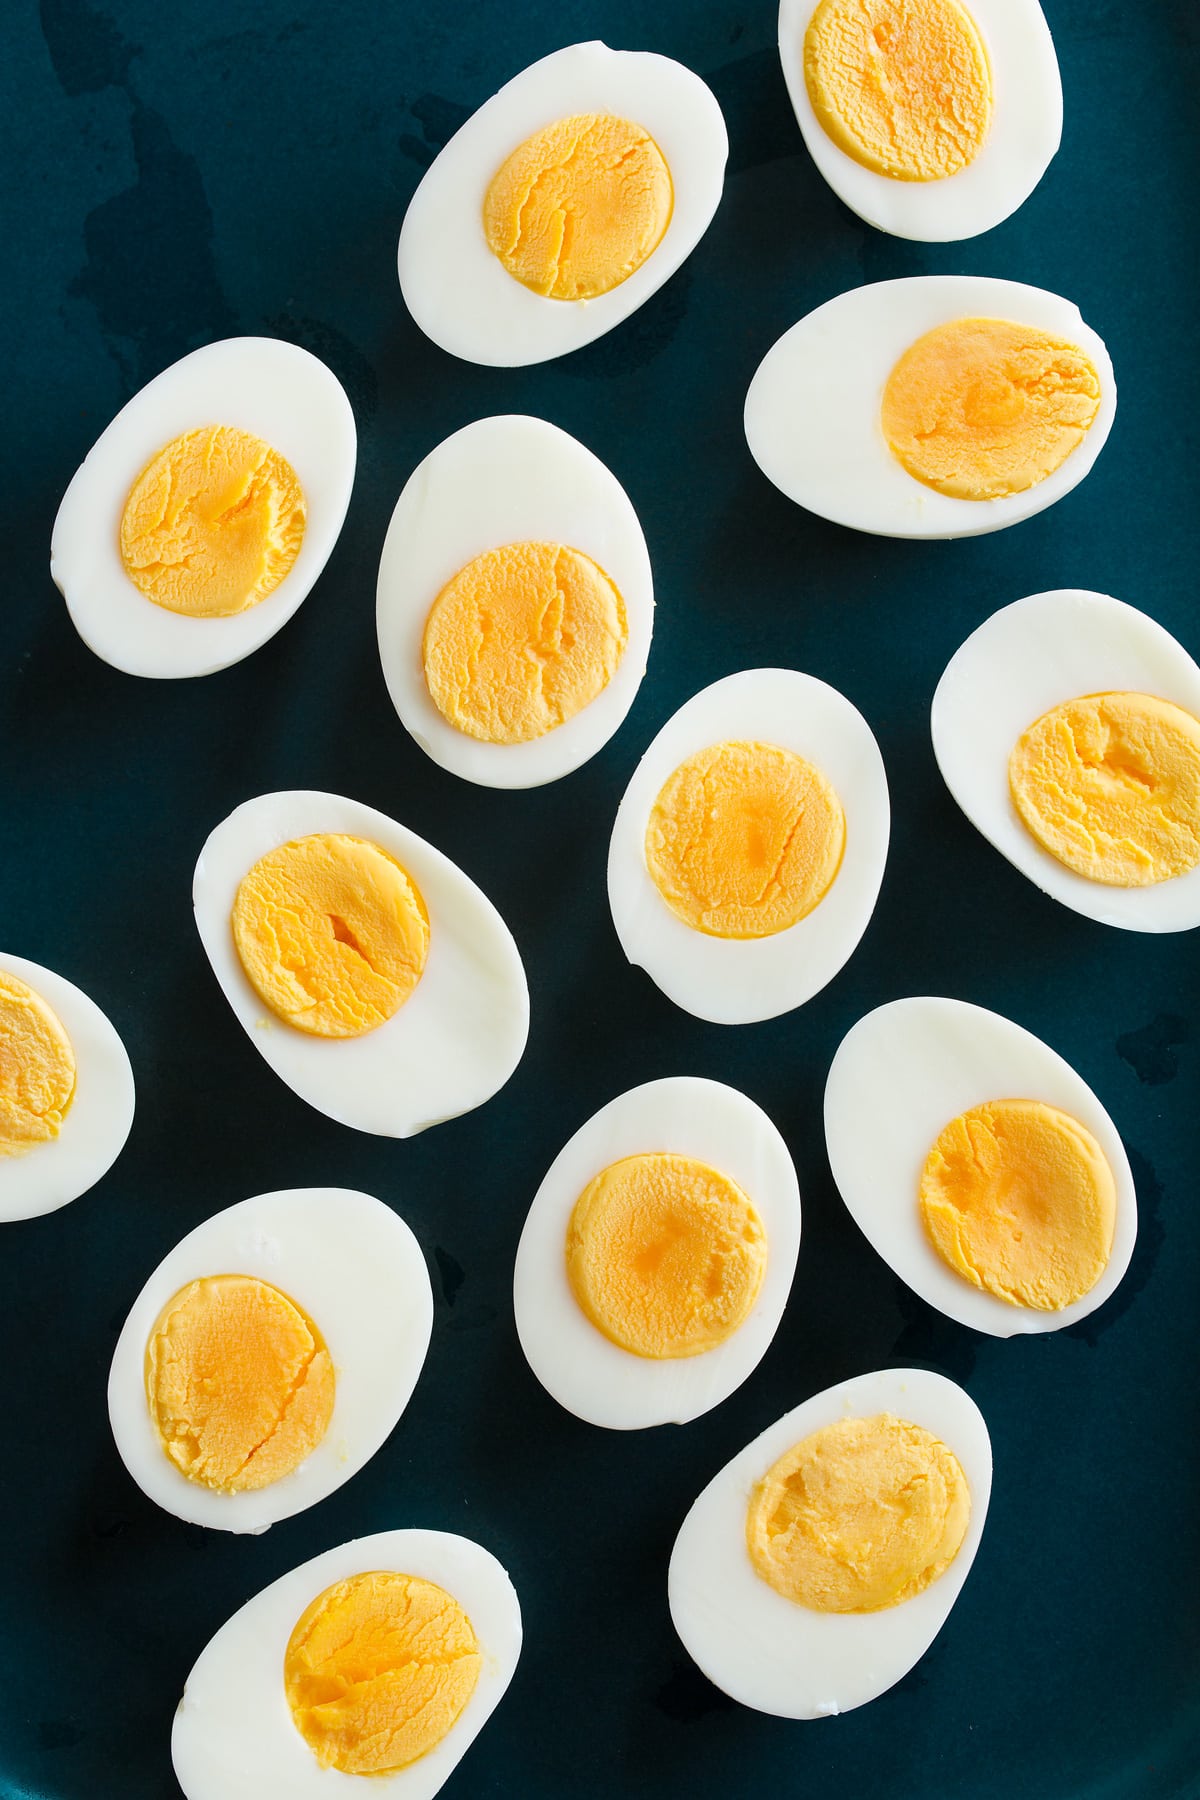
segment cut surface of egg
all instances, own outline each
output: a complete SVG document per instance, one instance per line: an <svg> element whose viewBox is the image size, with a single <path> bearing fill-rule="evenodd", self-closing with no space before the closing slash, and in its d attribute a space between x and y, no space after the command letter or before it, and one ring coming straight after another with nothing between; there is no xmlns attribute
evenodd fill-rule
<svg viewBox="0 0 1200 1800"><path fill-rule="evenodd" d="M523 1054L529 1023L528 990L518 950L497 911L451 860L386 815L339 795L290 790L247 801L210 834L195 868L193 902L201 942L234 1014L268 1064L302 1099L345 1125L386 1136L406 1137L484 1103L507 1081Z"/></svg>
<svg viewBox="0 0 1200 1800"><path fill-rule="evenodd" d="M1106 347L1072 303L1054 294L1018 283L975 276L918 276L868 285L841 294L808 314L780 338L760 364L746 397L745 430L750 451L763 473L794 502L835 523L878 535L911 538L952 538L984 534L1020 522L1061 499L1085 477L1104 446L1115 414L1116 386Z"/></svg>
<svg viewBox="0 0 1200 1800"><path fill-rule="evenodd" d="M1086 1317L1112 1295L1128 1267L1137 1232L1136 1196L1127 1156L1109 1114L1082 1078L1049 1046L1004 1016L951 998L924 996L893 1001L864 1016L843 1039L830 1068L824 1102L826 1139L832 1173L847 1208L872 1246L916 1294L953 1320L996 1337L1056 1330Z"/></svg>
<svg viewBox="0 0 1200 1800"><path fill-rule="evenodd" d="M883 763L869 725L845 697L816 678L792 670L760 669L728 676L693 696L662 728L639 762L619 807L610 844L607 887L614 924L627 960L643 968L668 998L695 1016L717 1023L747 1023L776 1016L806 1002L832 979L852 953L867 926L881 885L889 837L889 802Z"/></svg>
<svg viewBox="0 0 1200 1800"><path fill-rule="evenodd" d="M352 408L338 380L322 362L295 344L246 336L210 343L170 366L134 395L98 439L66 491L54 525L50 569L80 636L97 655L126 673L155 678L200 676L219 670L255 651L291 618L322 572L342 528L357 462Z"/></svg>
<svg viewBox="0 0 1200 1800"><path fill-rule="evenodd" d="M623 321L674 273L703 236L720 200L729 141L717 101L699 77L663 55L617 51L592 41L563 48L523 70L473 114L439 154L410 202L399 239L398 264L403 297L418 326L440 347L469 361L501 367L542 362L589 343Z"/></svg>
<svg viewBox="0 0 1200 1800"><path fill-rule="evenodd" d="M1083 590L1056 590L1023 598L999 610L970 636L951 659L935 691L931 716L933 746L940 771L957 804L983 836L1038 887L1073 910L1104 924L1150 933L1193 930L1200 922L1200 668L1179 642L1149 616L1110 596Z"/></svg>
<svg viewBox="0 0 1200 1800"><path fill-rule="evenodd" d="M522 1630L518 1598L500 1562L473 1540L442 1532L402 1528L346 1542L293 1569L249 1600L209 1641L187 1678L171 1734L174 1770L187 1800L266 1800L277 1793L293 1800L315 1800L355 1788L394 1800L432 1800L482 1729L510 1683L520 1653Z"/></svg>
<svg viewBox="0 0 1200 1800"><path fill-rule="evenodd" d="M1029 198L1060 145L1063 111L1061 81L1052 37L1037 0L793 0L782 0L779 13L779 48L785 79L806 146L819 172L842 201L871 225L898 236L937 243L973 237L999 224Z"/></svg>
<svg viewBox="0 0 1200 1800"><path fill-rule="evenodd" d="M380 655L392 704L417 744L437 763L469 781L504 788L535 786L567 774L598 751L625 719L645 670L653 624L653 585L645 541L633 506L612 472L578 441L544 420L502 415L469 424L435 448L410 477L393 512L378 572L377 620Z"/></svg>
<svg viewBox="0 0 1200 1800"><path fill-rule="evenodd" d="M633 1429L696 1418L728 1397L758 1364L780 1323L795 1271L801 1228L800 1198L792 1160L778 1131L758 1106L739 1091L707 1079L680 1077L652 1081L616 1097L584 1124L560 1151L538 1190L522 1231L513 1279L516 1326L526 1359L546 1390L575 1416L611 1429Z"/></svg>
<svg viewBox="0 0 1200 1800"><path fill-rule="evenodd" d="M241 1533L257 1533L327 1497L370 1459L399 1421L421 1372L432 1329L432 1295L423 1257L410 1228L384 1204L363 1192L338 1188L302 1188L254 1196L213 1215L185 1237L150 1275L129 1313L113 1356L108 1389L109 1413L117 1448L130 1474L151 1500L190 1523Z"/></svg>
<svg viewBox="0 0 1200 1800"><path fill-rule="evenodd" d="M786 1718L808 1719L850 1711L889 1689L923 1656L944 1624L969 1572L986 1520L991 1480L991 1450L985 1422L966 1392L943 1377L918 1368L870 1373L827 1389L789 1412L736 1455L703 1490L680 1529L669 1564L668 1591L673 1624L684 1646L708 1679L744 1706Z"/></svg>

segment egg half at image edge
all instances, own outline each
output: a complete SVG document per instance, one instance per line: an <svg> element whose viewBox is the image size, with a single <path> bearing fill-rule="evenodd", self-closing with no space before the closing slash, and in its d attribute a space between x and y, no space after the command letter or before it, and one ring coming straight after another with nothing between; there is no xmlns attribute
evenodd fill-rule
<svg viewBox="0 0 1200 1800"><path fill-rule="evenodd" d="M426 755L458 776L485 785L512 789L539 785L567 774L598 751L625 719L645 671L653 624L653 584L646 544L634 508L612 472L578 441L542 419L501 415L472 423L439 444L411 475L394 509L380 564L377 603L378 644L389 694L401 720Z"/></svg>
<svg viewBox="0 0 1200 1800"><path fill-rule="evenodd" d="M747 391L744 420L747 443L760 470L792 501L834 523L867 533L904 538L955 538L989 533L1032 517L1070 492L1089 473L1109 435L1116 409L1116 383L1106 347L1072 303L1047 291L1009 281L970 276L919 276L862 286L835 297L801 319L768 350Z"/></svg>
<svg viewBox="0 0 1200 1800"><path fill-rule="evenodd" d="M701 1492L680 1529L669 1564L668 1592L672 1621L686 1650L709 1680L740 1704L784 1718L809 1719L842 1713L869 1702L897 1682L924 1655L945 1623L974 1560L985 1522L991 1485L991 1448L985 1423L969 1395L946 1378L921 1369L894 1369L837 1384L794 1408L736 1455Z"/></svg>
<svg viewBox="0 0 1200 1800"><path fill-rule="evenodd" d="M254 1596L214 1634L188 1676L172 1729L172 1759L185 1800L318 1800L357 1785L363 1793L398 1800L433 1800L504 1696L520 1655L523 1628L517 1594L497 1558L470 1539L439 1531L400 1529L349 1541L300 1565Z"/></svg>
<svg viewBox="0 0 1200 1800"><path fill-rule="evenodd" d="M196 866L192 899L201 942L232 1011L264 1059L298 1096L338 1122L383 1136L406 1137L481 1105L504 1085L521 1059L529 1029L529 995L521 958L506 925L478 887L446 856L386 815L340 795L288 790L245 802L209 835Z"/></svg>
<svg viewBox="0 0 1200 1800"><path fill-rule="evenodd" d="M720 108L704 81L680 64L660 55L612 50L597 41L562 48L524 69L472 115L434 160L409 204L399 240L398 265L402 295L416 323L439 347L470 362L513 367L544 361L590 343L623 321L664 284L698 245L720 201L729 141Z"/></svg>

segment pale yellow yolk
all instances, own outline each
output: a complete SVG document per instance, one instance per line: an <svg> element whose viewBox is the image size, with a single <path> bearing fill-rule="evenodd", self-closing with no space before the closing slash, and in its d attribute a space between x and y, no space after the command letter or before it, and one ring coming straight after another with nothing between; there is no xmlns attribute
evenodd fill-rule
<svg viewBox="0 0 1200 1800"><path fill-rule="evenodd" d="M476 1635L464 1608L447 1592L428 1580L406 1574L378 1571L358 1575L329 1587L311 1603L291 1633L284 1660L285 1691L294 1723L321 1765L349 1774L376 1774L402 1768L433 1749L452 1728L472 1695L483 1662Z"/></svg>
<svg viewBox="0 0 1200 1800"><path fill-rule="evenodd" d="M789 928L817 906L837 876L845 843L845 819L837 793L818 770L790 750L763 743L732 741L705 748L685 761L664 784L651 811L645 838L645 858L651 878L671 911L695 930L725 938L762 938Z"/></svg>
<svg viewBox="0 0 1200 1800"><path fill-rule="evenodd" d="M643 127L625 119L603 114L567 117L545 127L515 149L493 177L485 198L483 220L487 244L511 275L538 295L557 300L583 300L606 293L627 279L657 249L670 221L673 204L672 178L661 151Z"/></svg>
<svg viewBox="0 0 1200 1800"><path fill-rule="evenodd" d="M335 1376L331 1360L314 1323L284 1294L263 1280L241 1275L219 1275L192 1281L169 1301L155 1325L147 1345L145 1375L151 1417L167 1456L189 1480L228 1493L259 1489L291 1473L317 1447L327 1430L334 1403Z"/></svg>
<svg viewBox="0 0 1200 1800"><path fill-rule="evenodd" d="M971 15L955 0L823 0L813 13L804 40L805 83L815 114L828 136L855 161L881 175L908 181L928 181L952 175L975 159L986 137L992 113L992 80L986 51Z"/></svg>
<svg viewBox="0 0 1200 1800"><path fill-rule="evenodd" d="M935 1250L963 1279L1009 1303L1048 1311L1059 1310L1084 1296L1101 1276L1111 1252L1117 1196L1112 1170L1100 1146L1083 1125L1057 1108L1030 1100L1002 1100L975 1107L951 1121L940 1134L926 1160L919 1185L919 1208L924 1228Z"/></svg>
<svg viewBox="0 0 1200 1800"><path fill-rule="evenodd" d="M565 723L598 696L612 678L626 646L628 632L624 599L606 573L585 553L551 542L519 542L486 552L462 568L435 600L424 631L423 658L427 687L436 706L449 723L470 736L495 744L528 742Z"/></svg>
<svg viewBox="0 0 1200 1800"><path fill-rule="evenodd" d="M234 942L246 976L264 1003L290 1026L315 1035L340 1039L364 1034L390 1019L413 991L423 971L429 944L428 915L421 895L404 869L382 849L366 840L340 834L317 834L282 845L260 859L238 885L232 917Z"/></svg>
<svg viewBox="0 0 1200 1800"><path fill-rule="evenodd" d="M207 426L176 437L155 456L136 481L127 499L120 526L120 552L129 577L149 600L170 611L195 617L223 617L237 614L259 603L284 580L299 553L305 529L306 502L294 469L278 452L249 432L224 426Z"/></svg>
<svg viewBox="0 0 1200 1800"><path fill-rule="evenodd" d="M1091 360L1075 346L1032 327L996 319L966 318L940 325L916 341L897 362L888 379L882 401L881 428L893 453L912 477L950 497L979 501L1025 492L1055 472L1081 442L1096 417L1100 401L1100 381Z"/></svg>
<svg viewBox="0 0 1200 1800"><path fill-rule="evenodd" d="M1200 863L1200 720L1172 703L1146 694L1117 692L1085 696L1060 704L1037 720L1019 739L1009 758L1009 783L1013 801L1028 830L1047 851L1072 870L1094 881L1124 887L1150 885L1181 875Z"/></svg>
<svg viewBox="0 0 1200 1800"><path fill-rule="evenodd" d="M742 1189L723 1173L693 1158L664 1152L630 1156L606 1168L590 1182L574 1206L566 1241L567 1272L577 1301L591 1322L613 1342L639 1356L661 1359L689 1357L709 1350L732 1335L746 1319L759 1293L766 1265L767 1243L761 1219Z"/></svg>
<svg viewBox="0 0 1200 1800"><path fill-rule="evenodd" d="M822 1612L861 1613L878 1611L915 1597L946 1571L962 1544L970 1516L970 1493L963 1470L950 1448L923 1428L885 1413L871 1417L844 1419L815 1432L784 1454L753 1489L747 1516L747 1545L755 1570L777 1592L797 1604Z"/></svg>
<svg viewBox="0 0 1200 1800"><path fill-rule="evenodd" d="M0 1158L21 1155L57 1136L75 1093L76 1063L71 1041L53 1009L32 989L15 975L0 970Z"/></svg>

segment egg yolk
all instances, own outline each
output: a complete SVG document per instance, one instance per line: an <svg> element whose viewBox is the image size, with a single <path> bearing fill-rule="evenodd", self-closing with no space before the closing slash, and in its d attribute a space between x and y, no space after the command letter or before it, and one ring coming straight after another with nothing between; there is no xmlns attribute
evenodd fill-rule
<svg viewBox="0 0 1200 1800"><path fill-rule="evenodd" d="M970 1516L970 1493L963 1469L950 1449L924 1428L886 1413L866 1418L844 1418L812 1434L786 1452L753 1488L747 1515L747 1545L756 1573L785 1598L817 1612L871 1613L913 1598L944 1573L961 1547Z"/></svg>
<svg viewBox="0 0 1200 1800"><path fill-rule="evenodd" d="M272 1285L250 1276L227 1274L196 1279L176 1293L159 1316L146 1347L145 1379L151 1418L167 1456L186 1478L226 1494L259 1489L288 1475L308 1457L324 1436L333 1410L335 1379L332 1361L315 1325L294 1302Z"/></svg>
<svg viewBox="0 0 1200 1800"><path fill-rule="evenodd" d="M15 975L0 970L0 1158L19 1156L56 1137L72 1101L76 1083L76 1063L71 1041L53 1009L32 989Z"/></svg>
<svg viewBox="0 0 1200 1800"><path fill-rule="evenodd" d="M656 249L669 225L673 206L671 173L657 144L639 124L606 114L571 116L546 126L516 148L493 176L484 201L483 221L487 243L511 276L536 293L555 300L585 300L611 291L635 272Z"/></svg>
<svg viewBox="0 0 1200 1800"><path fill-rule="evenodd" d="M263 1002L289 1026L329 1039L359 1036L389 1020L412 993L423 972L429 944L428 916L422 896L405 870L381 848L366 840L339 834L316 834L281 845L261 858L239 884L232 916L234 942L246 976Z"/></svg>
<svg viewBox="0 0 1200 1800"><path fill-rule="evenodd" d="M329 1587L308 1606L291 1634L284 1660L285 1692L295 1725L321 1764L348 1774L375 1775L407 1766L435 1747L450 1731L471 1698L483 1661L472 1623L458 1601L438 1585L411 1574L377 1571L357 1575Z"/></svg>
<svg viewBox="0 0 1200 1800"><path fill-rule="evenodd" d="M168 611L193 617L235 616L260 602L284 580L299 553L305 529L306 503L295 471L282 455L250 432L224 426L208 426L177 436L150 461L130 491L120 523L120 550L128 576L149 600Z"/></svg>
<svg viewBox="0 0 1200 1800"><path fill-rule="evenodd" d="M531 741L566 722L595 699L613 677L625 648L628 632L624 602L614 583L587 554L553 542L518 542L485 552L461 569L438 595L426 623L422 649L427 690L447 722L470 736L497 745Z"/></svg>
<svg viewBox="0 0 1200 1800"><path fill-rule="evenodd" d="M1096 417L1100 401L1100 381L1091 360L1078 347L1035 328L997 319L964 318L941 325L922 336L903 354L889 375L882 398L881 427L892 452L912 477L949 497L983 501L1027 491L1055 472L1078 446Z"/></svg>
<svg viewBox="0 0 1200 1800"><path fill-rule="evenodd" d="M1106 1266L1112 1248L1117 1194L1112 1170L1099 1144L1080 1122L1054 1107L1030 1100L1002 1100L975 1107L951 1121L940 1134L926 1160L919 1184L919 1208L926 1234L938 1254L965 1280L1011 1304L1052 1311L1068 1306L1090 1291Z"/></svg>
<svg viewBox="0 0 1200 1800"><path fill-rule="evenodd" d="M736 1332L753 1307L762 1283L767 1257L766 1235L760 1217L742 1189L727 1176L697 1159L673 1154L655 1153L631 1156L607 1167L588 1184L574 1206L566 1238L567 1273L577 1302L594 1325L614 1343L638 1356L660 1359L691 1357L713 1348Z"/></svg>
<svg viewBox="0 0 1200 1800"><path fill-rule="evenodd" d="M804 40L804 68L807 91L818 121L834 143L855 161L878 174L901 180L922 182L948 177L969 164L981 149L992 118L992 81L987 53L972 17L956 0L821 0L810 20Z"/></svg>
<svg viewBox="0 0 1200 1800"><path fill-rule="evenodd" d="M1092 881L1126 887L1150 885L1182 875L1200 863L1200 719L1167 701L1143 693L1111 692L1076 698L1051 709L1024 732L1009 758L1009 789L1018 813L1037 842L1066 866Z"/></svg>

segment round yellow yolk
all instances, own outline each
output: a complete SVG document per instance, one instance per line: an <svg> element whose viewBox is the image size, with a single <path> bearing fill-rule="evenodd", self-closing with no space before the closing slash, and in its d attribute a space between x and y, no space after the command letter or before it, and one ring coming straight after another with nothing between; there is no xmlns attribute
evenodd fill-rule
<svg viewBox="0 0 1200 1800"><path fill-rule="evenodd" d="M281 845L260 859L238 885L232 917L234 942L247 978L265 1004L290 1026L315 1035L340 1039L364 1034L390 1019L411 994L423 971L429 944L428 916L422 897L410 877L392 857L370 841L340 834L317 834Z"/></svg>
<svg viewBox="0 0 1200 1800"><path fill-rule="evenodd" d="M279 453L251 433L225 426L206 426L175 438L150 461L129 494L120 524L120 550L128 576L150 601L170 611L194 617L223 617L237 614L259 603L281 583L295 562L303 540L306 512L304 496L294 469Z"/></svg>
<svg viewBox="0 0 1200 1800"><path fill-rule="evenodd" d="M886 1413L866 1418L846 1418L819 1430L785 1452L753 1489L747 1516L747 1547L757 1574L792 1602L820 1612L859 1613L878 1611L915 1597L946 1571L961 1546L970 1516L970 1493L963 1470L950 1448L921 1427Z"/></svg>
<svg viewBox="0 0 1200 1800"><path fill-rule="evenodd" d="M332 1362L314 1323L284 1294L266 1282L249 1276L227 1274L196 1279L174 1295L158 1318L147 1344L145 1374L151 1416L167 1456L189 1480L228 1493L259 1489L291 1473L321 1442L333 1411L335 1380Z"/></svg>
<svg viewBox="0 0 1200 1800"><path fill-rule="evenodd" d="M950 176L970 163L982 147L992 116L992 82L987 54L971 15L955 0L821 0L810 20L804 41L804 70L808 94L818 121L835 144L861 165L881 175L907 181L927 181Z"/></svg>
<svg viewBox="0 0 1200 1800"><path fill-rule="evenodd" d="M1117 1194L1112 1171L1100 1146L1081 1123L1053 1106L1030 1100L1002 1100L975 1107L951 1121L940 1134L926 1160L919 1185L919 1208L924 1228L935 1250L963 1279L1009 1303L1048 1311L1059 1310L1084 1296L1101 1276L1112 1249Z"/></svg>
<svg viewBox="0 0 1200 1800"><path fill-rule="evenodd" d="M423 656L426 683L432 700L449 723L470 736L496 745L528 742L563 724L596 698L612 678L625 648L628 632L624 599L606 573L585 553L551 542L519 542L485 552L459 571L434 601L424 631Z"/></svg>
<svg viewBox="0 0 1200 1800"><path fill-rule="evenodd" d="M76 1064L72 1044L60 1020L45 1000L19 978L0 969L0 1158L21 1155L56 1137L72 1101L76 1083Z"/></svg>
<svg viewBox="0 0 1200 1800"><path fill-rule="evenodd" d="M969 500L988 500L1027 491L1055 472L1076 449L1096 417L1100 399L1100 381L1091 360L1076 346L1031 327L996 319L966 318L940 325L916 341L895 364L884 389L880 424L891 450L910 476L946 495Z"/></svg>
<svg viewBox="0 0 1200 1800"><path fill-rule="evenodd" d="M321 1764L349 1774L371 1775L404 1767L434 1748L453 1727L470 1698L483 1663L475 1632L462 1606L440 1586L419 1577L385 1570L360 1574L329 1587L310 1604L291 1633L284 1661L285 1691L295 1725Z"/></svg>
<svg viewBox="0 0 1200 1800"><path fill-rule="evenodd" d="M1060 704L1037 720L1019 739L1008 760L1011 797L1024 823L1042 847L1072 870L1094 881L1124 887L1150 885L1181 875L1200 863L1200 719L1165 700L1144 694L1118 692L1085 696Z"/></svg>
<svg viewBox="0 0 1200 1800"><path fill-rule="evenodd" d="M719 1171L688 1156L657 1153L630 1156L606 1168L590 1182L574 1206L566 1241L567 1272L577 1301L591 1322L613 1342L636 1355L660 1359L688 1357L709 1350L732 1335L747 1318L761 1287L767 1256L766 1236L760 1217L740 1186Z"/></svg>
<svg viewBox="0 0 1200 1800"><path fill-rule="evenodd" d="M762 938L789 928L819 905L838 873L845 842L845 819L837 794L819 770L788 749L761 743L731 741L706 748L686 760L665 783L651 811L645 838L645 857L650 876L671 911L695 930L725 938Z"/></svg>
<svg viewBox="0 0 1200 1800"><path fill-rule="evenodd" d="M670 222L673 204L672 178L661 150L642 127L626 119L604 114L573 116L548 125L516 148L493 177L484 200L483 222L487 243L511 276L541 296L557 300L583 300L606 293L630 277L657 248Z"/></svg>

